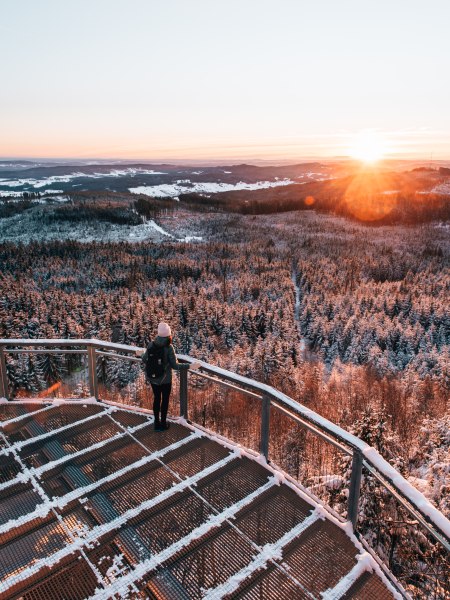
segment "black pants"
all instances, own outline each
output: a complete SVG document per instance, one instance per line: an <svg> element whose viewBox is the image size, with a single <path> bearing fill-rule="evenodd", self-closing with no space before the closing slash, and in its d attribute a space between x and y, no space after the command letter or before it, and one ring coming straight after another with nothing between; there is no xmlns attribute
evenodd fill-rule
<svg viewBox="0 0 450 600"><path fill-rule="evenodd" d="M172 383L163 384L159 385L151 384L154 396L153 409L155 421L155 424L162 423L160 424L165 426L168 409L169 399L171 391Z"/></svg>

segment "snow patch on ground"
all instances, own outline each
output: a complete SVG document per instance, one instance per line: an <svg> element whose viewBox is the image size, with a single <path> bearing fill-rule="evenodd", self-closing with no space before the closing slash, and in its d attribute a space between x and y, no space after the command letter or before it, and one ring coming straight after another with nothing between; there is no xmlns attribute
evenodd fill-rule
<svg viewBox="0 0 450 600"><path fill-rule="evenodd" d="M285 179L280 181L263 181L252 183L239 182L235 184L231 184L220 182L191 182L188 180L179 180L174 184L164 184L153 186L140 186L128 189L135 194L141 194L153 197L175 197L185 193L204 193L208 194L241 190L254 190L263 189L294 184L295 182L289 179Z"/></svg>
<svg viewBox="0 0 450 600"><path fill-rule="evenodd" d="M450 195L450 181L446 181L444 182L439 184L434 187L430 190L418 191L416 191L416 194L426 195L431 194L446 195Z"/></svg>
<svg viewBox="0 0 450 600"><path fill-rule="evenodd" d="M30 186L36 189L49 185L60 183L68 183L78 178L82 178L97 179L107 177L133 177L137 175L165 175L168 173L141 168L128 168L124 169L114 169L103 172L88 173L80 171L65 175L55 175L42 179L30 178L4 179L0 180L0 186L9 187L17 187Z"/></svg>
<svg viewBox="0 0 450 600"><path fill-rule="evenodd" d="M450 181L448 181L435 186L432 190L432 192L437 194L450 195Z"/></svg>
<svg viewBox="0 0 450 600"><path fill-rule="evenodd" d="M10 191L0 190L0 197L10 197L15 198L24 199L24 191ZM49 195L62 194L64 190L57 190L47 189L39 192L42 194ZM39 199L32 199L33 202L40 201L45 201L44 197ZM56 197L52 197L52 200L59 199Z"/></svg>

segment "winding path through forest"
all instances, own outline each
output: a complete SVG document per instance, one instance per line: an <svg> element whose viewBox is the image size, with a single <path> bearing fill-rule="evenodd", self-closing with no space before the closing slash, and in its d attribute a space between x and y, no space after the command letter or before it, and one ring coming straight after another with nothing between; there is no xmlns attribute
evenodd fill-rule
<svg viewBox="0 0 450 600"><path fill-rule="evenodd" d="M300 289L297 283L297 271L295 267L295 263L293 263L292 268L291 274L291 278L293 283L295 293L294 316L294 326L297 333L297 336L300 342L300 354L302 359L305 360L306 341L304 337L302 337L300 323L300 312L301 294Z"/></svg>

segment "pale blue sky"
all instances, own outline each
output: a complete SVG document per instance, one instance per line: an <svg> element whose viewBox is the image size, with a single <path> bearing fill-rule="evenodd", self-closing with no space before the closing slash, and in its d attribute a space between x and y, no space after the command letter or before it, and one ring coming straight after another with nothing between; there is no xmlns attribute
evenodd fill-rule
<svg viewBox="0 0 450 600"><path fill-rule="evenodd" d="M153 159L184 158L296 158L345 154L359 130L377 130L393 155L450 158L450 0L297 0L182 0L74 0L0 0L0 156L140 157Z"/></svg>

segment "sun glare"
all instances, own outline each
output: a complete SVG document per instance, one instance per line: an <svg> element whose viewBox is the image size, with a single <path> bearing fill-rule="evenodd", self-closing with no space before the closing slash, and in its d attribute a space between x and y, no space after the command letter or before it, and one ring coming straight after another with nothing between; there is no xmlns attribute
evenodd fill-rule
<svg viewBox="0 0 450 600"><path fill-rule="evenodd" d="M386 142L380 134L372 131L365 131L359 133L355 138L349 152L352 158L368 164L373 164L384 158L386 151Z"/></svg>

